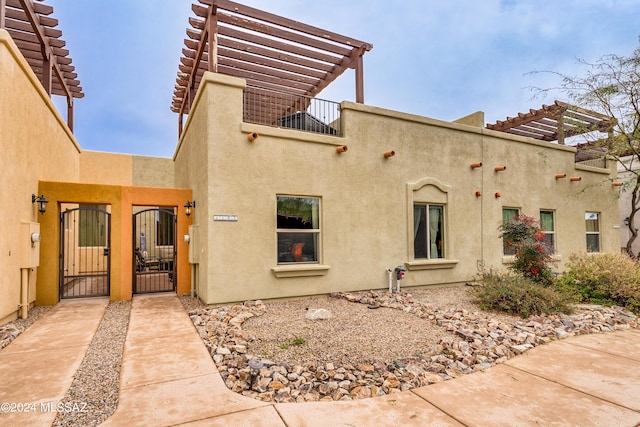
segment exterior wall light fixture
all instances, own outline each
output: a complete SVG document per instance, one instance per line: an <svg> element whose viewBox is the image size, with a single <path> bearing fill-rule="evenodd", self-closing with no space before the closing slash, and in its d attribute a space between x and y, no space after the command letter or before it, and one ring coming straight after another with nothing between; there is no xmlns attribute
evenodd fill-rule
<svg viewBox="0 0 640 427"><path fill-rule="evenodd" d="M38 212L39 210L40 214L44 214L46 211L46 205L48 202L44 195L36 196L38 195L32 194L32 203L36 203L36 201L39 205Z"/></svg>
<svg viewBox="0 0 640 427"><path fill-rule="evenodd" d="M196 207L196 202L195 200L193 201L187 201L185 205L184 204L185 209L185 213L188 218L191 214L191 209Z"/></svg>

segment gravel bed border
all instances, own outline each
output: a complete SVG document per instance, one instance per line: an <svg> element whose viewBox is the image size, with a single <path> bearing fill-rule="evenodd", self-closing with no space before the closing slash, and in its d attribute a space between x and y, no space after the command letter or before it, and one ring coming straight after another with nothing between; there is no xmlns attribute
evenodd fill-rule
<svg viewBox="0 0 640 427"><path fill-rule="evenodd" d="M439 342L436 352L416 357L398 359L384 363L377 362L343 366L315 361L311 355L308 363L297 364L263 358L258 354L251 354L251 342L256 339L241 328L244 322L262 315L267 311L263 301L247 301L241 304L213 307L207 307L191 299L181 299L228 388L237 393L263 401L280 403L291 402L351 400L380 396L440 382L470 373L483 370L523 353L536 346L571 336L635 328L639 326L637 316L623 308L592 305L577 305L575 314L541 315L525 319L488 312L471 311L454 305L445 308L414 298L411 293L390 294L385 291L367 291L352 293L335 293L330 296L371 307L384 307L415 315L417 321L430 323L451 333ZM249 362L259 360L258 369L251 370ZM283 317L290 314L285 309L281 309Z"/></svg>
<svg viewBox="0 0 640 427"><path fill-rule="evenodd" d="M97 426L111 416L117 409L119 396L120 376L124 346L128 329L131 307L131 301L115 301L109 303L97 330L75 375L72 383L64 398L59 404L66 405L78 405L82 411L68 411L58 412L52 426L56 427L65 426Z"/></svg>

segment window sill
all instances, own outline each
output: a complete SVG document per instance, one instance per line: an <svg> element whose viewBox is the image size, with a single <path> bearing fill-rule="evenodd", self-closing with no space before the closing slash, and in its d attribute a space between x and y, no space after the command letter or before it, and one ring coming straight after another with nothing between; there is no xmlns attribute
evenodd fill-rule
<svg viewBox="0 0 640 427"><path fill-rule="evenodd" d="M298 265L283 265L275 267L271 269L275 276L279 278L296 277L305 277L326 275L331 266L326 265L316 264L300 264Z"/></svg>
<svg viewBox="0 0 640 427"><path fill-rule="evenodd" d="M458 264L459 260L443 259L432 259L428 260L415 260L404 263L408 270L412 271L415 270L422 270L445 269L449 269L454 267Z"/></svg>

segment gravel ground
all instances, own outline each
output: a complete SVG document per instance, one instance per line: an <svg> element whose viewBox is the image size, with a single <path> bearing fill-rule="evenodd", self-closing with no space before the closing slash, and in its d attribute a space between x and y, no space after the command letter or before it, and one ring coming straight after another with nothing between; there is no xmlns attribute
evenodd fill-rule
<svg viewBox="0 0 640 427"><path fill-rule="evenodd" d="M355 365L378 362L387 363L392 360L435 353L434 346L446 337L455 338L454 333L409 313L386 307L372 309L362 304L355 304L340 298L322 297L266 303L266 313L260 316L252 318L243 323L242 328L251 337L247 352L280 363L303 364L312 360L320 364L333 363L337 365ZM474 302L470 288L462 285L417 289L408 291L417 301L434 304L443 309L454 307L471 311L482 311ZM310 321L305 318L308 309L328 309L333 317L327 320ZM519 317L491 314L493 318L499 315L501 321L512 323ZM304 339L304 345L294 345L296 338Z"/></svg>
<svg viewBox="0 0 640 427"><path fill-rule="evenodd" d="M444 337L455 337L452 333L432 322L427 322L412 314L385 307L372 309L362 304L351 303L341 298L327 296L322 296L265 303L266 311L263 315L249 319L242 324L242 328L250 338L247 352L278 363L303 364L312 361L324 364L329 362L338 365L356 365L364 363L387 362L396 359L428 354ZM521 318L504 314L483 312L474 301L472 287L461 285L408 289L412 297L418 301L433 304L443 309L454 308L483 313L499 321L512 324ZM310 321L305 318L308 309L328 309L333 316L329 320ZM187 312L204 306L200 301L184 295L181 300ZM304 345L295 345L296 338L304 340Z"/></svg>
<svg viewBox="0 0 640 427"><path fill-rule="evenodd" d="M128 327L131 301L118 301L109 303L95 335L75 376L71 386L62 402L70 405L82 403L86 403L85 412L70 411L58 413L52 426L95 426L104 421L115 412L118 404L120 373L124 344Z"/></svg>

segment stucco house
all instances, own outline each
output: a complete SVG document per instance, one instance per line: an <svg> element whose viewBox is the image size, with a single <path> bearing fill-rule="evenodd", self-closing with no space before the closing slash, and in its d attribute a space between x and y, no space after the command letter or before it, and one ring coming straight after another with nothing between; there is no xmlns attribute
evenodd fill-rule
<svg viewBox="0 0 640 427"><path fill-rule="evenodd" d="M574 252L618 252L620 245L615 163L604 158L593 166L576 162L576 148L564 144L564 138L585 124L607 132L607 118L560 102L487 126L481 111L451 122L371 106L364 103L363 56L373 45L225 0L202 0L194 7L171 107L177 113L179 137L173 159L84 151L72 133L73 100L83 95L79 83L51 22L28 18L52 13L42 2L4 0L0 20L0 139L4 188L0 195L4 207L0 222L0 324L25 314L30 304L55 304L62 298L107 294L112 300L129 299L137 292L171 291L180 294L192 292L209 304L388 288L389 270L401 266L406 272L402 287L460 283L471 279L483 268L504 268L513 256L499 237L499 224L519 212L540 218L561 270L565 257ZM331 102L316 96L347 68L355 69L356 102ZM69 108L64 119L50 100L51 93L67 96Z"/></svg>

